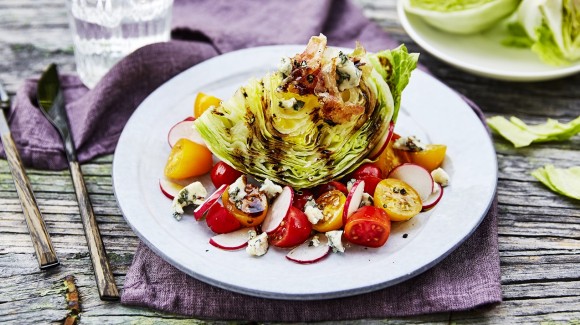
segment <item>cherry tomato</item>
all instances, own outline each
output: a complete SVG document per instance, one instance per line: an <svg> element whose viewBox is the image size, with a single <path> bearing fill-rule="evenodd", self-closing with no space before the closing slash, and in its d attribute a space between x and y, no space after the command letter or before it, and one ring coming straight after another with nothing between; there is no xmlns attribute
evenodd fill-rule
<svg viewBox="0 0 580 325"><path fill-rule="evenodd" d="M206 94L202 92L199 92L196 97L194 105L194 116L197 117L201 116L209 107L214 106L218 106L221 104L221 100L218 98L211 95Z"/></svg>
<svg viewBox="0 0 580 325"><path fill-rule="evenodd" d="M212 182L216 188L224 184L229 185L235 182L242 174L242 173L236 170L224 162L220 161L214 165L212 169L210 174Z"/></svg>
<svg viewBox="0 0 580 325"><path fill-rule="evenodd" d="M446 145L438 144L428 144L425 150L414 152L403 150L395 150L395 152L407 162L414 163L423 167L430 172L439 167L442 163L445 157L446 151Z"/></svg>
<svg viewBox="0 0 580 325"><path fill-rule="evenodd" d="M229 198L229 185L222 195L222 201L225 207L242 225L247 227L256 226L262 223L266 215L268 207L268 203L266 195L260 192L257 187L251 184L248 184L245 190L247 195L242 199L235 202Z"/></svg>
<svg viewBox="0 0 580 325"><path fill-rule="evenodd" d="M382 176L382 172L378 165L375 163L365 163L360 166L352 173L350 177L359 180L363 179L363 177L367 176L371 176L379 178L383 177Z"/></svg>
<svg viewBox="0 0 580 325"><path fill-rule="evenodd" d="M385 149L381 154L375 164L381 169L383 178L386 178L393 169L398 166L404 162L401 157L397 154L393 148L393 142L400 138L399 134L394 133L389 143Z"/></svg>
<svg viewBox="0 0 580 325"><path fill-rule="evenodd" d="M207 213L206 218L206 222L209 228L214 232L218 234L227 233L234 231L241 228L241 224L228 210L218 203L214 203L210 208Z"/></svg>
<svg viewBox="0 0 580 325"><path fill-rule="evenodd" d="M324 193L316 199L316 203L321 210L324 217L319 222L312 226L315 231L324 232L340 229L343 225L342 217L344 208L345 207L346 197L344 193L339 190L332 190Z"/></svg>
<svg viewBox="0 0 580 325"><path fill-rule="evenodd" d="M396 179L389 178L381 181L376 187L374 197L374 205L379 208L383 209L393 221L405 221L417 215L422 209L422 202L416 191L410 186L404 182Z"/></svg>
<svg viewBox="0 0 580 325"><path fill-rule="evenodd" d="M377 177L373 176L366 176L361 179L365 182L365 185L364 192L368 193L369 195L374 196L375 190L378 183L382 181L382 178Z"/></svg>
<svg viewBox="0 0 580 325"><path fill-rule="evenodd" d="M173 179L183 179L195 176L200 176L210 171L213 165L212 154L209 149L204 146L187 139L181 138L173 146L166 164L164 172L166 177Z"/></svg>
<svg viewBox="0 0 580 325"><path fill-rule="evenodd" d="M304 211L305 204L310 200L314 200L314 195L312 191L308 189L302 189L300 190L296 190L294 193L293 206L297 208L302 211Z"/></svg>
<svg viewBox="0 0 580 325"><path fill-rule="evenodd" d="M325 193L333 190L337 190L341 192L346 195L348 195L348 190L346 186L342 183L338 181L331 181L329 182L321 185L317 187L315 191L317 195L318 196L319 196Z"/></svg>
<svg viewBox="0 0 580 325"><path fill-rule="evenodd" d="M308 239L312 230L312 226L304 212L293 206L291 206L288 211L288 212L278 227L269 235L270 243L275 246L280 247L291 247L299 245Z"/></svg>
<svg viewBox="0 0 580 325"><path fill-rule="evenodd" d="M351 243L369 247L379 247L384 245L389 236L391 228L391 222L389 217L384 210L371 206L365 206L354 212L348 220L344 229L344 236Z"/></svg>

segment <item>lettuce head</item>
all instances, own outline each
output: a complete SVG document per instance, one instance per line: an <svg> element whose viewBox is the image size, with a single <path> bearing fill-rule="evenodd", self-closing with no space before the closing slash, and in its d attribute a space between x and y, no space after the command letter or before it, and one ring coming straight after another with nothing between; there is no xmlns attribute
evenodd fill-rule
<svg viewBox="0 0 580 325"><path fill-rule="evenodd" d="M351 54L327 47L326 37L322 34L311 39L304 52L291 57L283 57L278 71L266 75L259 79L254 79L238 89L232 97L216 107L210 108L195 121L195 126L214 155L244 173L263 179L267 178L277 183L302 188L312 187L346 175L373 156L380 149L396 119L400 104L401 94L417 64L418 54L409 54L404 46L372 54L367 53L359 43Z"/></svg>

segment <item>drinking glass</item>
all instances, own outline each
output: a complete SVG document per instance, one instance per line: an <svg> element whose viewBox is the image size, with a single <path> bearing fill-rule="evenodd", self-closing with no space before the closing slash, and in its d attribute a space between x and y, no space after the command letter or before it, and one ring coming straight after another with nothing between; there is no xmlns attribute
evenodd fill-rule
<svg viewBox="0 0 580 325"><path fill-rule="evenodd" d="M79 76L82 81L87 87L92 88L111 67L128 54L143 46L153 43L168 41L170 37L171 16L173 0L67 0L69 22L72 32L76 65Z"/></svg>

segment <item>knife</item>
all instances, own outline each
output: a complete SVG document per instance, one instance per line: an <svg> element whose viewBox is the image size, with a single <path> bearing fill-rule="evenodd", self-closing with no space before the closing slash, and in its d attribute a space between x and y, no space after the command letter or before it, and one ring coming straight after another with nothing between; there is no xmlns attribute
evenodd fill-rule
<svg viewBox="0 0 580 325"><path fill-rule="evenodd" d="M104 245L102 241L97 223L76 154L72 136L70 130L68 118L65 108L64 98L61 88L57 68L55 64L51 64L43 73L38 83L37 98L40 110L58 131L64 143L65 151L68 161L75 192L79 206L81 219L87 241L89 251L94 270L97 286L101 300L119 300L119 294L115 282L107 257Z"/></svg>
<svg viewBox="0 0 580 325"><path fill-rule="evenodd" d="M40 269L44 269L59 265L57 257L42 216L39 209L28 177L25 172L23 164L12 136L4 113L10 109L10 99L1 82L0 84L0 107L2 111L0 114L0 137L6 156L10 171L11 171L16 190L19 197L23 212L30 235Z"/></svg>

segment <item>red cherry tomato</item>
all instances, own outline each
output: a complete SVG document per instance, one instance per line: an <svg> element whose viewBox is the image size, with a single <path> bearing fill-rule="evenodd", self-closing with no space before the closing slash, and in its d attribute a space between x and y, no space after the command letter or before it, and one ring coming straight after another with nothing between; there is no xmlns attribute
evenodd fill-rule
<svg viewBox="0 0 580 325"><path fill-rule="evenodd" d="M217 188L223 184L229 185L235 182L242 174L242 173L236 170L224 162L221 161L216 164L212 168L210 176L213 183L216 188Z"/></svg>
<svg viewBox="0 0 580 325"><path fill-rule="evenodd" d="M357 210L349 217L344 229L344 236L351 243L369 247L379 247L385 244L389 236L391 228L391 222L389 217L384 210L371 206L366 206Z"/></svg>
<svg viewBox="0 0 580 325"><path fill-rule="evenodd" d="M382 181L382 179L378 177L372 176L366 176L361 179L365 182L365 185L364 192L368 193L369 195L374 196L374 194L377 184Z"/></svg>
<svg viewBox="0 0 580 325"><path fill-rule="evenodd" d="M348 191L347 187L343 183L336 181L331 181L329 182L321 185L317 187L315 193L316 191L317 196L319 196L327 192L334 190L338 190L343 193L343 194L348 195Z"/></svg>
<svg viewBox="0 0 580 325"><path fill-rule="evenodd" d="M214 232L218 234L228 233L241 228L241 224L228 210L218 203L214 203L210 208L207 213L206 218L206 222L209 228Z"/></svg>
<svg viewBox="0 0 580 325"><path fill-rule="evenodd" d="M314 200L314 194L311 190L307 189L302 189L300 190L296 190L294 193L293 206L297 208L302 211L304 211L305 204L310 200Z"/></svg>
<svg viewBox="0 0 580 325"><path fill-rule="evenodd" d="M360 166L352 173L350 177L355 179L360 180L367 176L372 176L380 178L382 176L382 172L378 165L374 163L365 163Z"/></svg>
<svg viewBox="0 0 580 325"><path fill-rule="evenodd" d="M280 247L292 247L300 244L307 240L311 234L312 226L307 217L302 211L292 205L286 215L278 227L269 235L270 243L275 246Z"/></svg>

